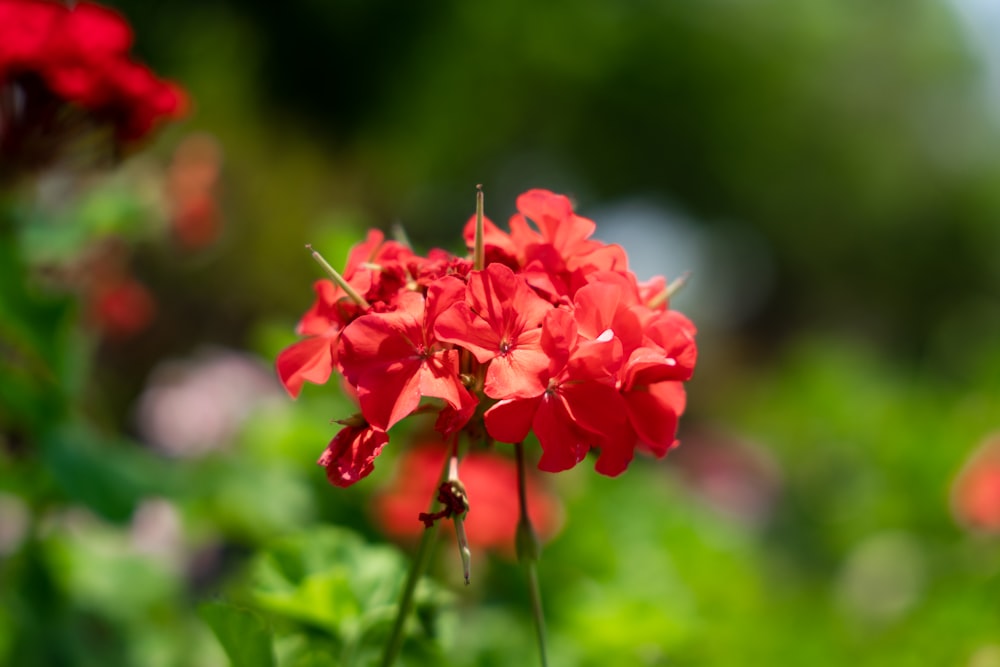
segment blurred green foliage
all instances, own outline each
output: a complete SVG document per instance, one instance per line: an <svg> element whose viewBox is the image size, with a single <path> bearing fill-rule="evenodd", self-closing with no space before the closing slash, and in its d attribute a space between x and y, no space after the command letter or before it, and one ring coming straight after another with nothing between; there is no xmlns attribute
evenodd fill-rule
<svg viewBox="0 0 1000 667"><path fill-rule="evenodd" d="M977 443L1000 428L1000 137L983 70L952 5L942 0L870 3L712 0L698 3L447 2L428 6L390 2L123 2L143 58L191 90L193 116L112 177L57 196L39 185L0 202L0 666L375 665L408 561L372 523L371 498L391 477L396 451L384 452L372 477L350 490L331 489L314 462L351 404L333 389L309 387L297 403L280 399L250 404L234 432L195 454L163 450L143 429L140 403L164 360L190 357L206 345L242 350L268 362L293 339L294 320L309 306L317 270L301 247L310 241L337 265L367 226L402 220L416 244L455 247L477 183L486 184L488 215L503 222L518 192L535 185L574 194L583 213L637 197L681 213L708 239L735 229L762 240L774 268L773 288L763 305L737 328L705 328L680 449L664 462L639 461L620 479L601 478L586 467L549 478L564 502L565 526L545 549L540 565L553 665L1000 665L1000 544L957 526L950 507L953 479ZM442 541L408 632L401 665L531 665L536 660L524 574L501 556L477 553L473 586L460 586L453 545ZM216 245L191 252L176 245L155 192L173 146L193 131L217 137L225 153L219 198L226 225ZM94 331L68 265L108 238L129 248L128 265L156 297L157 317L140 336L114 341ZM211 422L193 404L177 420ZM724 458L699 468L699 451Z"/></svg>

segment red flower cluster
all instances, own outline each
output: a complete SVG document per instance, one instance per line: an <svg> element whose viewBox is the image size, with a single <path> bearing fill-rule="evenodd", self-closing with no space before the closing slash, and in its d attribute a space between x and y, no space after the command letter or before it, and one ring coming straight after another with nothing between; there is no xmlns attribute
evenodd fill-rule
<svg viewBox="0 0 1000 667"><path fill-rule="evenodd" d="M113 126L118 142L126 143L142 139L160 120L180 116L186 107L185 95L174 84L158 79L147 67L132 60L128 53L132 43L132 32L124 18L115 11L87 2L65 4L49 0L0 0L0 157L36 156L41 150L40 146L54 134L63 133L67 106L84 111L89 120Z"/></svg>
<svg viewBox="0 0 1000 667"><path fill-rule="evenodd" d="M662 277L641 284L629 269L623 248L591 239L596 224L574 213L568 197L534 189L521 195L507 233L486 219L477 239L475 216L466 226L465 238L473 259L433 250L425 257L375 231L351 251L341 286L324 279L315 284L317 300L298 325L298 332L307 337L283 351L277 359L278 374L289 393L296 397L304 382L325 383L335 368L357 394L361 410L332 441L321 461L334 485L347 486L368 474L393 425L416 411L425 397L442 402L436 428L446 437L465 429L487 433L494 440L519 444L533 431L543 449L539 468L552 472L572 468L592 450L598 451L596 471L613 476L625 471L637 448L661 458L674 445L678 418L685 408L684 382L691 377L696 361L695 328L686 317L667 308L668 289Z"/></svg>

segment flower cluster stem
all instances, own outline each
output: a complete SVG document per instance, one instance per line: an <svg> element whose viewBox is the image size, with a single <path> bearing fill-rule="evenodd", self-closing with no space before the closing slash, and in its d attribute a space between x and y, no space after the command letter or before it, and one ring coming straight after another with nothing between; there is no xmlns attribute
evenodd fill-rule
<svg viewBox="0 0 1000 667"><path fill-rule="evenodd" d="M390 637L386 644L381 663L381 667L391 667L395 662L403 643L405 623L412 609L417 584L426 571L430 560L430 556L438 529L438 522L434 522L431 526L424 529L416 554L411 565L399 604ZM449 470L449 461L447 458L440 479L445 479ZM430 511L434 511L437 501L431 501Z"/></svg>
<svg viewBox="0 0 1000 667"><path fill-rule="evenodd" d="M541 594L537 570L537 565L540 555L540 546L527 511L526 472L523 443L515 443L515 449L518 472L518 491L520 515L517 533L517 553L520 561L526 569L533 616L542 667L547 667L546 633Z"/></svg>
<svg viewBox="0 0 1000 667"><path fill-rule="evenodd" d="M537 562L531 562L526 564L533 616L535 621L535 625L540 657L540 663L543 667L547 667L546 636L544 617L537 571Z"/></svg>

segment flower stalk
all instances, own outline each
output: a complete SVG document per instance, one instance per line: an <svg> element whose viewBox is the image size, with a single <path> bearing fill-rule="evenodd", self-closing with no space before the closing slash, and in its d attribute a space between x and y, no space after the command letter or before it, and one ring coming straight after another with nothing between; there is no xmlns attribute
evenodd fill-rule
<svg viewBox="0 0 1000 667"><path fill-rule="evenodd" d="M424 529L416 554L410 567L398 607L389 639L386 644L381 663L381 667L391 667L395 662L403 643L405 623L412 610L416 587L420 579L425 573L430 560L430 555L437 533L437 522L433 522ZM444 479L450 470L450 460L446 460L445 466L439 478ZM428 511L432 512L437 504L437 500L432 500Z"/></svg>
<svg viewBox="0 0 1000 667"><path fill-rule="evenodd" d="M468 500L458 475L458 464L459 460L456 441L455 447L449 459L449 467L448 480L456 488L461 489L461 497L465 511L460 513L455 513L452 517L456 533L460 556L462 562L465 585L470 585L471 567L471 551L465 529L464 518L468 511Z"/></svg>
<svg viewBox="0 0 1000 667"><path fill-rule="evenodd" d="M523 444L519 441L515 446L518 474L518 494L520 514L516 538L516 548L519 561L524 565L528 579L529 591L541 665L547 667L546 633L541 594L537 570L537 563L540 557L541 548L527 511L526 473Z"/></svg>

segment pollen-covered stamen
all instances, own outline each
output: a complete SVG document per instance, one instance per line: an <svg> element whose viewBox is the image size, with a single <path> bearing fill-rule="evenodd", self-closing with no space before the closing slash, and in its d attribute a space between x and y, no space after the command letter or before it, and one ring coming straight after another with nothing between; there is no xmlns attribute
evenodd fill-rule
<svg viewBox="0 0 1000 667"><path fill-rule="evenodd" d="M499 347L499 351L501 356L506 356L510 352L513 347L513 343L510 339L504 338L500 343Z"/></svg>

